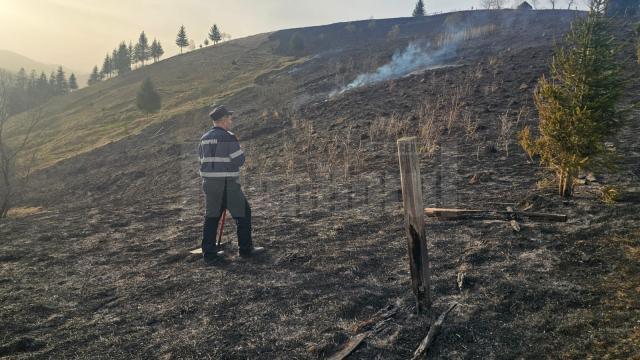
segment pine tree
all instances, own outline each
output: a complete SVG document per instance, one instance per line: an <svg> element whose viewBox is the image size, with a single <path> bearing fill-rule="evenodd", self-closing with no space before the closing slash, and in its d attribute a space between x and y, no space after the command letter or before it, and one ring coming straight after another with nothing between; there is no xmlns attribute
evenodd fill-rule
<svg viewBox="0 0 640 360"><path fill-rule="evenodd" d="M164 51L160 41L158 41L158 46L157 55L158 60L164 55Z"/></svg>
<svg viewBox="0 0 640 360"><path fill-rule="evenodd" d="M139 62L141 62L140 55L141 50L140 49L140 44L136 43L133 49L131 62L133 66Z"/></svg>
<svg viewBox="0 0 640 360"><path fill-rule="evenodd" d="M48 93L53 94L55 94L56 86L56 77L54 72L51 72L48 82Z"/></svg>
<svg viewBox="0 0 640 360"><path fill-rule="evenodd" d="M73 73L72 72L69 78L69 89L72 91L77 90L78 88L77 80L75 74Z"/></svg>
<svg viewBox="0 0 640 360"><path fill-rule="evenodd" d="M21 90L25 90L27 86L27 77L26 72L24 68L20 68L20 69L17 74L15 80L15 87Z"/></svg>
<svg viewBox="0 0 640 360"><path fill-rule="evenodd" d="M181 25L181 26L177 35L176 41L176 45L180 48L180 54L182 54L182 50L183 48L188 46L189 42L184 25Z"/></svg>
<svg viewBox="0 0 640 360"><path fill-rule="evenodd" d="M55 79L56 85L56 93L59 94L65 94L68 92L69 88L66 78L65 72L64 71L61 66L59 66L57 71Z"/></svg>
<svg viewBox="0 0 640 360"><path fill-rule="evenodd" d="M156 39L155 38L150 47L150 54L153 59L154 63L158 61L157 51L158 49L158 43Z"/></svg>
<svg viewBox="0 0 640 360"><path fill-rule="evenodd" d="M136 46L136 54L137 60L141 62L143 67L144 66L144 62L148 60L150 56L150 51L147 37L146 36L144 32L144 31L140 34L138 42Z"/></svg>
<svg viewBox="0 0 640 360"><path fill-rule="evenodd" d="M102 69L100 72L103 76L110 77L111 77L112 71L112 62L111 57L107 53L103 62Z"/></svg>
<svg viewBox="0 0 640 360"><path fill-rule="evenodd" d="M132 42L130 41L127 49L128 53L129 62L130 66L136 63L135 58L135 52L134 47Z"/></svg>
<svg viewBox="0 0 640 360"><path fill-rule="evenodd" d="M150 47L150 55L154 62L154 63L157 62L157 47L158 43L156 39L154 39Z"/></svg>
<svg viewBox="0 0 640 360"><path fill-rule="evenodd" d="M161 107L161 98L159 94L156 90L150 78L147 77L142 83L141 87L138 93L137 92L136 103L137 107L144 113L149 114L158 111Z"/></svg>
<svg viewBox="0 0 640 360"><path fill-rule="evenodd" d="M36 90L38 102L42 103L44 99L48 98L48 86L47 77L45 73L41 72L40 76L37 81L37 85Z"/></svg>
<svg viewBox="0 0 640 360"><path fill-rule="evenodd" d="M88 86L91 86L99 82L100 80L100 76L97 65L95 66L94 66L93 70L87 83Z"/></svg>
<svg viewBox="0 0 640 360"><path fill-rule="evenodd" d="M38 78L37 73L36 71L32 69L30 73L29 78L27 84L27 95L30 109L36 102L37 104L37 86Z"/></svg>
<svg viewBox="0 0 640 360"><path fill-rule="evenodd" d="M127 46L125 42L121 42L116 53L115 62L115 68L120 76L121 75L130 71L131 71L131 62L129 52Z"/></svg>
<svg viewBox="0 0 640 360"><path fill-rule="evenodd" d="M622 76L623 64L618 61L620 50L611 33L610 20L605 17L606 0L593 0L588 16L575 21L565 39L565 47L556 49L551 68L549 80L544 76L540 79L534 95L534 101L540 117L539 138L533 139L530 128L526 127L520 134L520 143L530 156L539 155L541 164L553 171L556 176L559 194L564 197L572 196L575 179L583 169L597 170L614 168L614 153L605 146L605 141L615 136L623 123L626 113L617 106L624 90L624 80Z"/></svg>
<svg viewBox="0 0 640 360"><path fill-rule="evenodd" d="M42 71L38 80L37 86L40 91L45 92L48 84L47 81L47 77L45 73L43 72Z"/></svg>
<svg viewBox="0 0 640 360"><path fill-rule="evenodd" d="M222 38L219 28L218 29L217 24L214 24L211 28L209 34L208 33L209 40L210 38L214 45L216 45Z"/></svg>
<svg viewBox="0 0 640 360"><path fill-rule="evenodd" d="M32 87L31 88L35 87L37 80L37 74L36 70L32 69L30 73L28 83L28 87Z"/></svg>
<svg viewBox="0 0 640 360"><path fill-rule="evenodd" d="M150 54L154 61L155 62L159 61L160 57L164 54L164 51L162 47L160 42L155 39L154 40L150 49Z"/></svg>
<svg viewBox="0 0 640 360"><path fill-rule="evenodd" d="M418 2L417 2L413 12L413 16L416 17L425 16L425 12L424 3L422 0L418 0Z"/></svg>
<svg viewBox="0 0 640 360"><path fill-rule="evenodd" d="M22 67L16 74L6 74L0 70L0 81L5 81L5 83L0 85L5 85L8 110L9 114L15 114L27 110L29 107L29 99L27 95L28 79L26 72Z"/></svg>
<svg viewBox="0 0 640 360"><path fill-rule="evenodd" d="M111 64L112 72L114 73L116 72L118 68L117 63L118 65L118 48L117 48L113 50L111 56Z"/></svg>

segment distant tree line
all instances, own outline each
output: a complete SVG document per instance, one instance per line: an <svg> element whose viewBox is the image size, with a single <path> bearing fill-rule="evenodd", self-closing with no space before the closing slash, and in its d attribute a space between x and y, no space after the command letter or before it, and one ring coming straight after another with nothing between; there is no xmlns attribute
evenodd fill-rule
<svg viewBox="0 0 640 360"><path fill-rule="evenodd" d="M199 47L207 46L210 44L216 45L222 41L231 39L231 35L228 34L221 31L217 24L213 24L208 33L207 38L205 38L203 43ZM196 49L195 48L195 41L192 39L190 40L187 34L185 26L181 25L179 29L177 34L175 43L180 48L180 55L183 51L183 48L188 47L192 50Z"/></svg>
<svg viewBox="0 0 640 360"><path fill-rule="evenodd" d="M89 86L93 85L105 79L111 78L116 75L121 75L131 71L133 66L140 63L141 68L148 61L152 59L156 63L164 54L164 50L160 42L156 39L150 44L144 30L139 36L137 43L134 45L131 41L127 46L127 42L123 41L110 53L106 54L101 67L94 66L88 81Z"/></svg>
<svg viewBox="0 0 640 360"><path fill-rule="evenodd" d="M143 67L147 61L152 60L157 63L165 53L161 43L156 39L150 44L147 36L144 31L139 36L137 43L135 45L131 42L122 41L112 52L106 54L101 67L95 64L88 81L89 86L93 85L103 80L111 78L117 75L121 75L131 71L134 66L138 64ZM175 43L180 49L180 55L185 47L193 50L196 48L196 42L188 37L185 26L181 25L177 34ZM230 35L222 32L216 23L210 29L207 37L204 41L204 45L207 46L211 43L215 45L222 41L231 39ZM202 43L199 48L203 48Z"/></svg>
<svg viewBox="0 0 640 360"><path fill-rule="evenodd" d="M8 116L16 114L33 108L40 105L45 102L53 96L64 95L74 90L78 89L77 78L73 72L68 79L62 67L58 67L57 71L53 72L48 76L43 72L38 75L36 71L32 70L28 75L23 67L16 73L12 73L4 71L0 74L5 85L6 109Z"/></svg>

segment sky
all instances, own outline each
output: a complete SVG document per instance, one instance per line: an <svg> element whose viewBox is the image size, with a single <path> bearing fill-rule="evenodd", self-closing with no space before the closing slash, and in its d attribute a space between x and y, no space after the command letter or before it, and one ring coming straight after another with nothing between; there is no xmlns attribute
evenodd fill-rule
<svg viewBox="0 0 640 360"><path fill-rule="evenodd" d="M319 25L345 21L409 16L417 0L154 0L0 0L0 49L10 50L44 63L62 64L81 73L89 73L94 65L100 66L107 52L111 52L121 40L135 42L143 29L150 39L156 38L162 43L166 57L179 53L174 37L180 25L184 23L189 37L194 39L197 45L203 42L211 26L216 23L222 31L236 38L287 28ZM477 8L481 0L427 0L426 4L428 13Z"/></svg>

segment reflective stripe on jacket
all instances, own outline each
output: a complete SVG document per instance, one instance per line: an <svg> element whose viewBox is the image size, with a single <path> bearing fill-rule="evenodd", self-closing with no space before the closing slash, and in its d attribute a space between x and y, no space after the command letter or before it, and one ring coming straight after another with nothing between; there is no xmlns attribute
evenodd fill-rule
<svg viewBox="0 0 640 360"><path fill-rule="evenodd" d="M198 149L200 164L200 176L204 178L214 178L239 177L239 168L245 163L245 156L235 135L231 132L219 127L214 127L201 137L200 143Z"/></svg>

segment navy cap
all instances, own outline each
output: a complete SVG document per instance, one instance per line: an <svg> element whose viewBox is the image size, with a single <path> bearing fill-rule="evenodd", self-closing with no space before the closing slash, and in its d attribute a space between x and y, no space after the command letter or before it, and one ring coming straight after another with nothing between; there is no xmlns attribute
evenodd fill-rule
<svg viewBox="0 0 640 360"><path fill-rule="evenodd" d="M222 105L215 107L209 114L209 116L215 121L217 121L228 115L232 115L234 113L233 111L229 111L224 105Z"/></svg>

